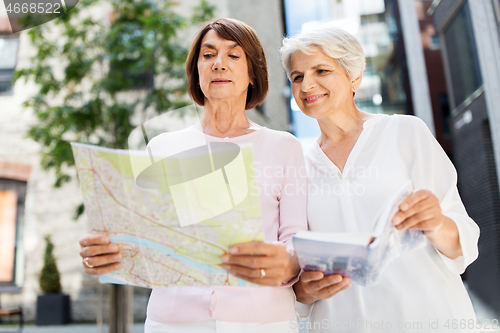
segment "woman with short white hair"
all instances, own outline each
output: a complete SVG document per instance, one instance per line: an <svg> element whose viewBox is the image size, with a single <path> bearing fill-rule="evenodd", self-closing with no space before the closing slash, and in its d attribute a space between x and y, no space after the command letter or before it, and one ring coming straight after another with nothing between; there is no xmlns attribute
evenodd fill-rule
<svg viewBox="0 0 500 333"><path fill-rule="evenodd" d="M367 288L351 283L349 279L338 274L325 276L320 272L303 272L299 281L294 287L298 302L297 309L300 314L308 316L314 307L310 320L311 332L391 332L477 332L474 310L460 277L466 267L478 257L477 241L480 229L468 215L460 199L456 185L457 175L452 164L423 121L413 116L399 115L371 114L360 111L356 106L353 98L361 83L365 62L364 52L359 42L347 32L331 26L321 26L284 39L281 51L283 64L292 83L293 96L301 111L318 121L321 135L306 157L310 187L321 188L321 191L308 191L308 221L310 230L324 232L349 232L370 233L381 208L388 198L403 184L411 180L416 191L403 202L393 222L397 229L422 230L427 239L425 247L407 253L396 259L384 270L378 284ZM376 170L368 173L359 170ZM347 191L356 188L364 191Z"/></svg>

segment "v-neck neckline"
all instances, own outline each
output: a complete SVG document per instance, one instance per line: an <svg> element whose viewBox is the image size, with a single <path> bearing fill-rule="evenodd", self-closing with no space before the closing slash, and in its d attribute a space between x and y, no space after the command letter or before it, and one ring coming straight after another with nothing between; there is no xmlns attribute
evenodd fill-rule
<svg viewBox="0 0 500 333"><path fill-rule="evenodd" d="M343 178L348 172L354 163L358 156L360 151L364 145L371 131L372 125L377 121L381 119L386 114L375 114L368 119L363 122L363 128L354 145L349 154L343 169L341 172L340 169L326 154L320 146L316 140L314 148L318 151L320 157L329 165L333 167L339 174Z"/></svg>

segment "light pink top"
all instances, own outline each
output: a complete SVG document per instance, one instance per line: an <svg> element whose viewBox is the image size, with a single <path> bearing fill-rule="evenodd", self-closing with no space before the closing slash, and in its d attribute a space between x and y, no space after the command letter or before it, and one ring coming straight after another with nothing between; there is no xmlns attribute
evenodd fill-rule
<svg viewBox="0 0 500 333"><path fill-rule="evenodd" d="M253 148L255 172L258 183L266 242L278 241L286 243L288 249L292 248L291 237L298 231L307 229L306 209L307 183L302 149L298 140L289 133L261 128L251 133L230 139L228 141L237 144L252 144ZM255 287L209 286L154 288L148 304L147 315L153 321L167 323L189 323L206 321L211 319L235 322L254 322L265 323L286 321L297 317L294 306L295 298L291 285L280 287ZM196 146L192 138L201 135L199 131L191 127L181 132L181 137L174 137L169 133L158 135L147 146L155 153L170 155L167 147L174 140L186 148L185 144ZM225 139L204 135L208 142L218 141L223 143Z"/></svg>

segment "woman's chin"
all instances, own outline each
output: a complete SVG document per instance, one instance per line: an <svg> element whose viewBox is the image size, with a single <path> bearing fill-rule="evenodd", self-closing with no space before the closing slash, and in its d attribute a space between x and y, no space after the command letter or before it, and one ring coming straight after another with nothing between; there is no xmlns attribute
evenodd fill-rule
<svg viewBox="0 0 500 333"><path fill-rule="evenodd" d="M301 109L301 110L303 114L311 118L316 119L320 118L321 116L321 110L316 108L311 108L305 107L307 108Z"/></svg>

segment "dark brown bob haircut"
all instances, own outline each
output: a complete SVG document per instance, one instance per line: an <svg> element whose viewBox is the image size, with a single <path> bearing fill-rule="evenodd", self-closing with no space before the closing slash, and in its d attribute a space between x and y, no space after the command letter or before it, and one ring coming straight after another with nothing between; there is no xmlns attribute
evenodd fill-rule
<svg viewBox="0 0 500 333"><path fill-rule="evenodd" d="M198 105L203 106L205 97L199 85L199 75L197 65L201 47L201 42L205 35L211 30L215 31L220 38L236 42L245 52L247 58L249 77L253 81L253 85L249 83L245 109L248 110L263 103L269 90L268 73L266 59L264 49L254 29L242 22L234 19L225 18L216 20L208 23L198 32L190 48L186 63L186 71L188 82L188 93Z"/></svg>

